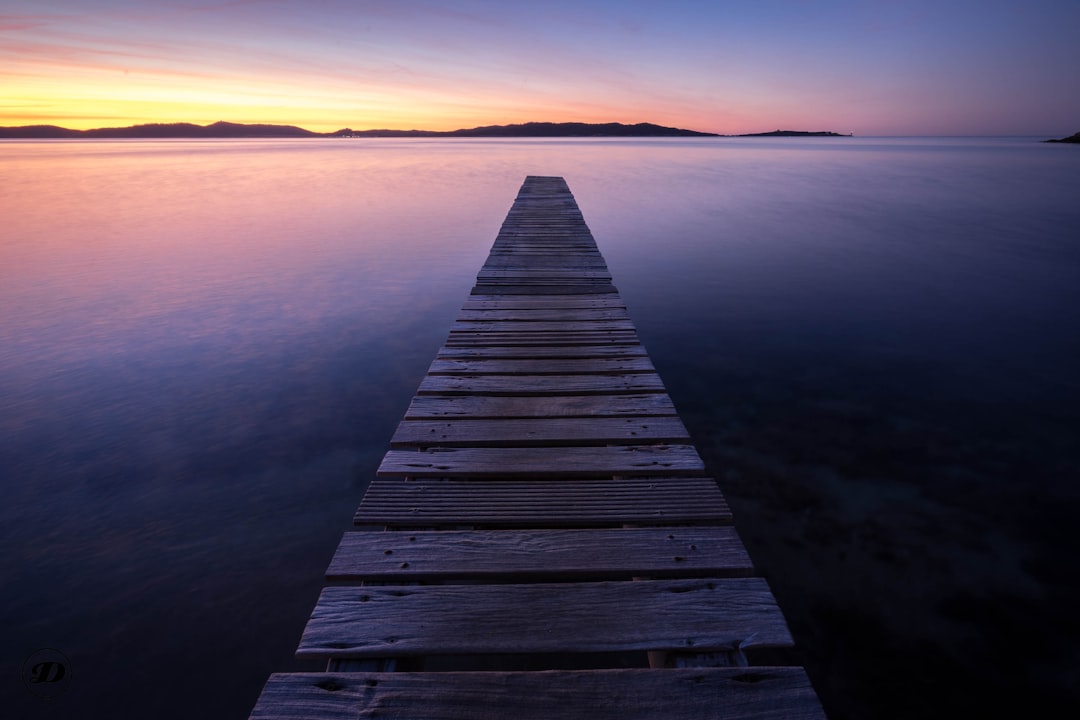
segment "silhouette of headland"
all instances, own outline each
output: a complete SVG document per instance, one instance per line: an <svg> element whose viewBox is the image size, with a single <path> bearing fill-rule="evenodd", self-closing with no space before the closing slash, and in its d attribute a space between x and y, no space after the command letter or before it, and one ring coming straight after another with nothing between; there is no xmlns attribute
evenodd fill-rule
<svg viewBox="0 0 1080 720"><path fill-rule="evenodd" d="M565 123L533 122L521 124L495 125L447 131L375 129L358 131L347 128L325 134L289 125L245 124L218 122L204 126L188 123L145 124L126 127L74 130L53 125L39 125L15 127L0 127L0 138L13 139L141 138L148 139L181 138L303 138L336 137L676 137L717 136L717 134L662 126L650 123L625 124L619 123Z"/></svg>

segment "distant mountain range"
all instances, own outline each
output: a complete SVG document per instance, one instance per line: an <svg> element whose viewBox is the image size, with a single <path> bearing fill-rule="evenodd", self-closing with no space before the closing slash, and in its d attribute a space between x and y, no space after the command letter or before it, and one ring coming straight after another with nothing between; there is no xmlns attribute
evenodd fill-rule
<svg viewBox="0 0 1080 720"><path fill-rule="evenodd" d="M447 131L401 130L382 129L358 131L347 128L328 133L320 133L289 125L243 124L219 122L204 126L187 123L147 124L118 128L106 128L86 130L74 130L52 125L0 127L0 138L15 139L118 138L313 138L324 137L671 137L716 136L716 134L666 127L648 123L628 125L620 123L591 124L585 123L548 123L540 122L510 125L497 125Z"/></svg>
<svg viewBox="0 0 1080 720"><path fill-rule="evenodd" d="M1053 143L1080 143L1080 132L1068 137L1059 139L1053 139L1047 140L1044 142Z"/></svg>
<svg viewBox="0 0 1080 720"><path fill-rule="evenodd" d="M153 139L179 138L269 138L384 137L414 138L418 137L477 138L542 137L723 137L718 134L666 127L649 123L628 124L616 123L564 123L534 122L519 124L486 126L448 131L378 129L358 131L347 128L328 133L320 133L289 125L249 124L219 122L204 126L188 123L145 124L126 127L74 130L52 125L0 127L0 139L59 139L130 138ZM735 137L805 137L840 136L831 132L778 131L740 135Z"/></svg>

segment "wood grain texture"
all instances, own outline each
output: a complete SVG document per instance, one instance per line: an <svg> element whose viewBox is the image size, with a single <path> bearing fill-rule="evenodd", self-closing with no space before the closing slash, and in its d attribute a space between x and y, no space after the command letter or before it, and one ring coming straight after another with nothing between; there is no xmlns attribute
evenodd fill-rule
<svg viewBox="0 0 1080 720"><path fill-rule="evenodd" d="M467 395L471 396L490 395L560 395L609 394L613 395L633 393L664 392L665 388L658 374L653 373L631 374L546 375L426 375L417 391L417 395Z"/></svg>
<svg viewBox="0 0 1080 720"><path fill-rule="evenodd" d="M624 307L615 308L530 308L526 309L516 308L462 309L455 319L462 322L491 321L551 322L570 322L628 320L628 313Z"/></svg>
<svg viewBox="0 0 1080 720"><path fill-rule="evenodd" d="M648 528L411 532L346 532L326 572L328 580L396 582L422 580L526 580L581 579L585 580L704 576L733 577L752 575L752 564L733 527L668 527Z"/></svg>
<svg viewBox="0 0 1080 720"><path fill-rule="evenodd" d="M349 720L383 718L415 720L826 720L808 677L800 667L747 667L733 668L651 670L645 669L578 671L454 673L304 673L271 675L252 713L251 720Z"/></svg>
<svg viewBox="0 0 1080 720"><path fill-rule="evenodd" d="M444 344L448 347L485 347L514 346L527 347L570 346L640 345L640 341L635 331L570 331L540 332L451 332Z"/></svg>
<svg viewBox="0 0 1080 720"><path fill-rule="evenodd" d="M562 396L558 395L518 396L415 396L406 412L406 419L481 418L591 417L607 417L676 415L676 409L667 393L643 393L645 394Z"/></svg>
<svg viewBox="0 0 1080 720"><path fill-rule="evenodd" d="M595 276L600 273L611 279L602 256L597 252L567 252L547 250L516 250L495 252L490 254L484 266L484 273L515 271L524 268L529 270L553 273L558 272L567 273L574 270L590 271Z"/></svg>
<svg viewBox="0 0 1080 720"><path fill-rule="evenodd" d="M357 525L409 528L474 526L481 527L551 528L566 527L599 527L628 524L656 526L681 523L730 524L733 518L716 481L710 478L632 478L620 479L464 480L376 478L370 484L354 516Z"/></svg>
<svg viewBox="0 0 1080 720"><path fill-rule="evenodd" d="M648 357L645 348L639 343L629 345L601 346L566 346L550 345L527 347L477 346L473 347L441 347L436 354L437 358L450 359L523 359L530 360L553 359L578 359L625 358Z"/></svg>
<svg viewBox="0 0 1080 720"><path fill-rule="evenodd" d="M594 477L692 476L704 474L704 465L693 445L674 444L579 447L465 448L434 448L423 450L391 450L386 453L377 471L377 476L503 478L544 476L549 478Z"/></svg>
<svg viewBox="0 0 1080 720"><path fill-rule="evenodd" d="M497 265L497 269L489 269L487 266L476 275L478 280L497 282L507 281L515 282L519 280L542 281L552 280L557 281L611 281L611 274L605 270L585 269L581 267L575 267L576 263L567 256L566 263L567 267L559 269L553 269L547 268L539 269L522 264L515 267L508 263Z"/></svg>
<svg viewBox="0 0 1080 720"><path fill-rule="evenodd" d="M646 442L673 443L690 443L689 434L678 416L665 417L599 418L475 419L420 421L405 420L400 423L391 441L391 448L464 447L524 447L542 445L568 446L597 444L616 445L639 444Z"/></svg>
<svg viewBox="0 0 1080 720"><path fill-rule="evenodd" d="M587 332L634 331L636 326L628 319L598 319L594 320L561 320L545 321L523 320L456 320L451 327L450 332L489 332L502 333L525 332L531 333L546 332Z"/></svg>
<svg viewBox="0 0 1080 720"><path fill-rule="evenodd" d="M700 652L791 646L792 640L783 617L765 581L760 578L703 578L647 581L473 585L325 587L300 640L297 658L364 657L403 657L413 655L596 652L644 650L689 650Z"/></svg>
<svg viewBox="0 0 1080 720"><path fill-rule="evenodd" d="M436 358L429 367L428 375L562 375L656 373L655 369L649 357L639 356L623 358L518 358L466 359Z"/></svg>
<svg viewBox="0 0 1080 720"><path fill-rule="evenodd" d="M619 296L590 296L576 295L566 296L548 295L531 297L527 296L485 296L478 293L470 296L463 304L462 311L492 309L508 310L513 309L577 309L626 308L625 304Z"/></svg>
<svg viewBox="0 0 1080 720"><path fill-rule="evenodd" d="M589 284L585 283L577 284L562 283L556 284L517 284L479 284L474 287L472 294L477 295L537 295L542 294L559 295L582 294L614 294L618 292L615 286L608 283L601 283Z"/></svg>

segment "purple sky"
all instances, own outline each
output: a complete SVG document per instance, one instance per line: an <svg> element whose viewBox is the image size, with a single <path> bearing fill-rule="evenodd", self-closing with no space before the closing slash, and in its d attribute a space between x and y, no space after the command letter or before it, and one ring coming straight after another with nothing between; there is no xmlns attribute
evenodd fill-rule
<svg viewBox="0 0 1080 720"><path fill-rule="evenodd" d="M291 123L316 130L381 127L443 129L532 120L649 122L726 133L784 129L829 130L867 135L1068 135L1080 130L1080 3L1076 0L924 0L861 2L850 0L704 2L486 1L440 2L331 0L0 0L0 126L46 123L85 128L162 121Z"/></svg>

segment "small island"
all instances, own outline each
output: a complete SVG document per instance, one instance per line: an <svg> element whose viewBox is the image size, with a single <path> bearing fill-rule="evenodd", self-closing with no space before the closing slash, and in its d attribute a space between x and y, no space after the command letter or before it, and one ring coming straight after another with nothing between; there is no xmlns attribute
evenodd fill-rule
<svg viewBox="0 0 1080 720"><path fill-rule="evenodd" d="M1080 143L1080 132L1068 137L1059 139L1050 139L1043 142L1049 143L1070 143L1075 144Z"/></svg>
<svg viewBox="0 0 1080 720"><path fill-rule="evenodd" d="M741 134L735 137L851 137L853 134L844 135L839 133L827 131L819 131L813 132L803 131L779 130L769 132Z"/></svg>

